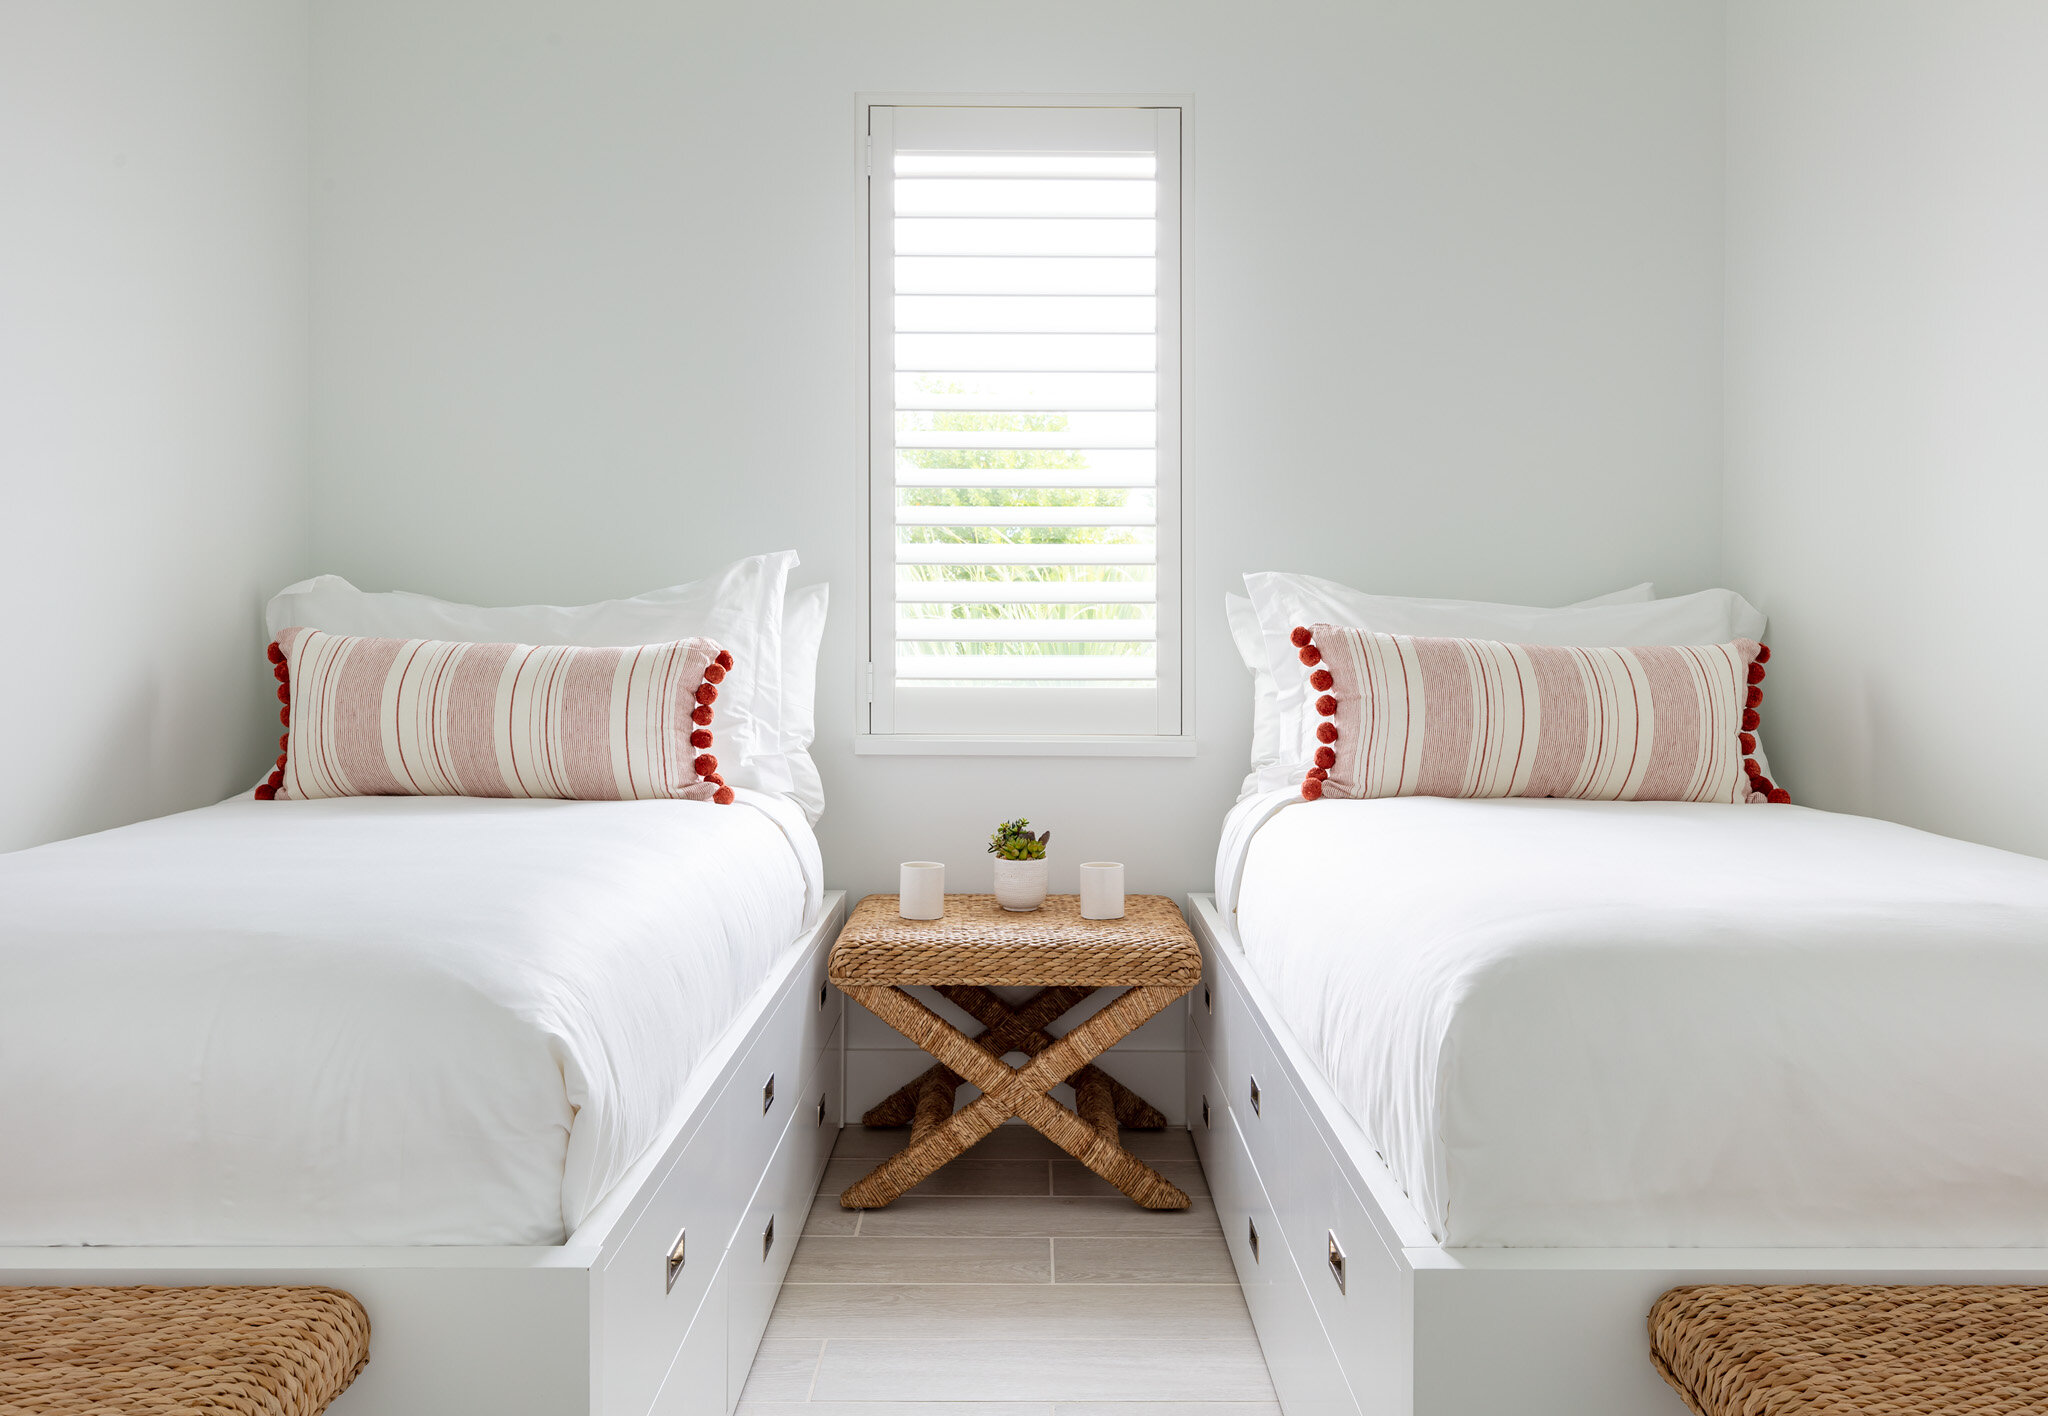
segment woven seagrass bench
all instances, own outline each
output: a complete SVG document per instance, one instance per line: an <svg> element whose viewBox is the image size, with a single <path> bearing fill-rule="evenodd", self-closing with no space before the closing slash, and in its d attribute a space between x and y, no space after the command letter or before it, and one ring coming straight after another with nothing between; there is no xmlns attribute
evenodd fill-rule
<svg viewBox="0 0 2048 1416"><path fill-rule="evenodd" d="M1653 1363L1694 1412L1707 1416L2007 1416L2048 1411L2048 1286L1705 1285L1671 1289L1654 1304L1649 1319Z"/></svg>
<svg viewBox="0 0 2048 1416"><path fill-rule="evenodd" d="M317 1287L136 1287L0 1287L0 1416L82 1416L86 1413L232 1413L239 1416L316 1416L344 1391L369 1360L369 1319L359 1302L349 1293Z"/></svg>

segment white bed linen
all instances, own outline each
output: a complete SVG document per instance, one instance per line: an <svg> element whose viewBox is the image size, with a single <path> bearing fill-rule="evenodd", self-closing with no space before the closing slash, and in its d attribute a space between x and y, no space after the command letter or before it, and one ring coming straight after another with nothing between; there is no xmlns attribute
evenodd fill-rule
<svg viewBox="0 0 2048 1416"><path fill-rule="evenodd" d="M1420 798L1302 804L1255 819L1262 797L1233 814L1245 855L1235 915L1248 962L1441 1241L1460 1246L2048 1246L2048 863L1868 819L1795 807Z"/></svg>
<svg viewBox="0 0 2048 1416"><path fill-rule="evenodd" d="M557 1244L663 1131L691 1073L821 905L816 841L794 803L743 791L739 804L394 798L262 803L245 799L0 857L0 1244Z"/></svg>

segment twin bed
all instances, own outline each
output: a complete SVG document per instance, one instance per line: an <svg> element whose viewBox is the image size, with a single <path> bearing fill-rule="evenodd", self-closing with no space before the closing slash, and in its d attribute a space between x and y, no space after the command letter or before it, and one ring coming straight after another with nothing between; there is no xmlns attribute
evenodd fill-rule
<svg viewBox="0 0 2048 1416"><path fill-rule="evenodd" d="M331 1409L347 1413L720 1416L734 1405L839 1126L842 1005L823 973L845 900L826 889L812 821L823 802L807 750L824 587L786 593L789 553L740 561L697 583L598 606L485 610L403 594L368 595L330 576L292 587L271 603L273 651L289 754L322 752L323 777L279 767L256 792L209 807L0 857L0 1284L327 1284L356 1294L373 1321L372 1362ZM462 719L461 675L362 674L356 698L289 652L303 624L331 625L409 671L498 640L571 647L515 654L499 682L496 718ZM509 774L576 776L628 799L348 794L347 773L489 759L494 730ZM712 634L669 699L650 700L637 646ZM471 675L470 699L489 702L493 681Z"/></svg>
<svg viewBox="0 0 2048 1416"><path fill-rule="evenodd" d="M2048 1271L2048 863L1873 820L1789 806L1426 797L1307 802L1276 791L1243 800L1226 823L1215 894L1191 901L1209 985L1192 1023L1189 1103L1206 1168L1287 1411L1457 1413L1493 1411L1600 1416L1684 1410L1646 1360L1645 1313L1663 1289L1684 1282L2043 1282Z"/></svg>

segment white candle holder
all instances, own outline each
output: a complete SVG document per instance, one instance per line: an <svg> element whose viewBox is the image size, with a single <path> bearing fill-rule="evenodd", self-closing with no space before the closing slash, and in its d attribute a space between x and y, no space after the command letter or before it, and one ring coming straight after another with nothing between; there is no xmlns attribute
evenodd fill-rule
<svg viewBox="0 0 2048 1416"><path fill-rule="evenodd" d="M1079 865L1080 887L1080 914L1084 919L1103 920L1123 918L1125 911L1124 867L1120 862L1087 862Z"/></svg>
<svg viewBox="0 0 2048 1416"><path fill-rule="evenodd" d="M944 880L945 868L943 863L927 861L901 862L899 869L899 913L902 918L917 920L936 920L943 917L945 886Z"/></svg>

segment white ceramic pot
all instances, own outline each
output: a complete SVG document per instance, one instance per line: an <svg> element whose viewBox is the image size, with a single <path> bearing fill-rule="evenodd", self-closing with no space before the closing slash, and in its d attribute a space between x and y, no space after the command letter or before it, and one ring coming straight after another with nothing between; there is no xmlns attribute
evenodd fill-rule
<svg viewBox="0 0 2048 1416"><path fill-rule="evenodd" d="M1043 903L1047 893L1048 863L1045 859L1016 861L998 858L994 863L994 894L1000 906L1009 911L1026 912L1038 909Z"/></svg>

